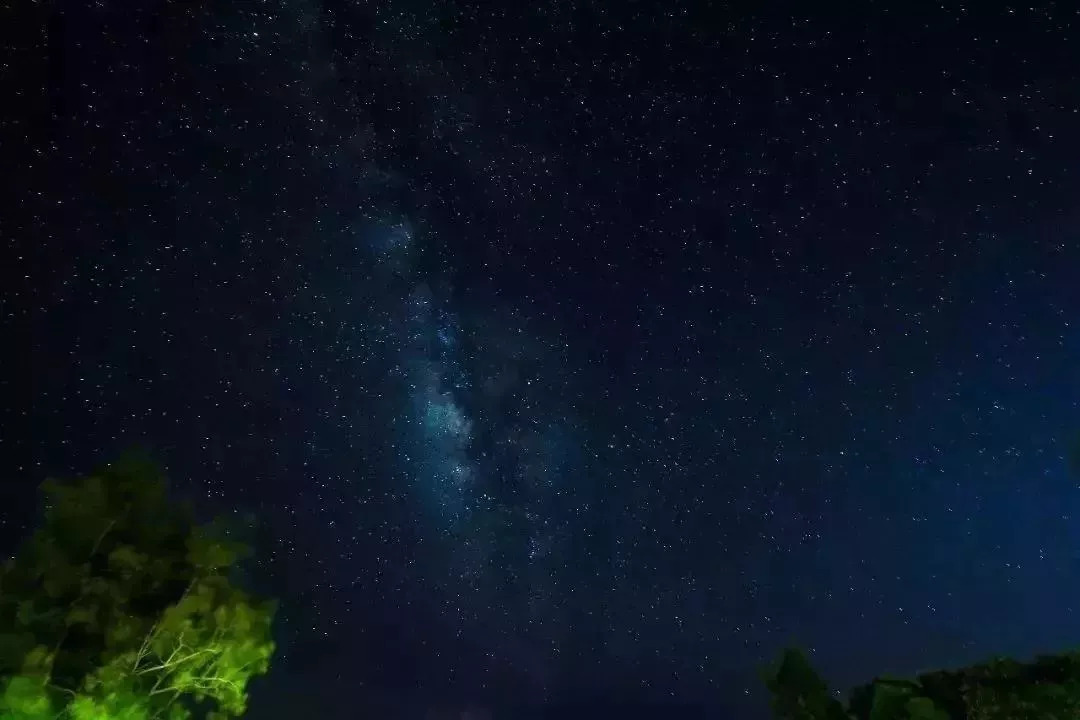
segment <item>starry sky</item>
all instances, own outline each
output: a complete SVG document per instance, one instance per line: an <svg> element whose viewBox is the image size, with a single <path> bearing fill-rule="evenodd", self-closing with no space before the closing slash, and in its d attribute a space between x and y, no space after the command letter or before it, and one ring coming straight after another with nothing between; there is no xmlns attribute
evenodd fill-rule
<svg viewBox="0 0 1080 720"><path fill-rule="evenodd" d="M806 647L831 683L841 689L880 673L901 673L1080 645L1080 482L1065 466L1080 412L1080 17L1068 3L923 8L904 3L537 2L274 0L123 3L99 0L23 7L4 72L14 84L0 119L5 164L3 331L0 536L7 548L27 530L35 484L47 475L83 472L136 444L153 449L178 489L207 513L254 512L255 585L281 598L278 665L254 690L249 718L496 719L506 717L767 717L758 668L791 642Z"/></svg>

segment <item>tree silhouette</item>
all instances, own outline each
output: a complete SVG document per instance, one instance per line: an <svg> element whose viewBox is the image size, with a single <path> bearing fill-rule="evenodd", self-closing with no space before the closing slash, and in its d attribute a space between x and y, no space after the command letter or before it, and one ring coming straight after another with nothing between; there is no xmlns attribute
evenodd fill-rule
<svg viewBox="0 0 1080 720"><path fill-rule="evenodd" d="M830 697L825 685L801 652L788 649L777 666L767 673L766 682L773 696L773 708L777 720L1074 720L1080 717L1080 651L1041 656L1028 664L1003 658L957 670L924 673L914 679L878 678L853 690L847 708Z"/></svg>

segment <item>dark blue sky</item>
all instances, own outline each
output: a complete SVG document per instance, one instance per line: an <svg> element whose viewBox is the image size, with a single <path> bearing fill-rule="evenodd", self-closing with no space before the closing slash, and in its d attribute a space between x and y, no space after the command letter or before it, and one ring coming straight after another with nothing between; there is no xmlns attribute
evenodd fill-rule
<svg viewBox="0 0 1080 720"><path fill-rule="evenodd" d="M1079 18L1062 7L916 12L901 5L787 10L693 3L534 3L521 10L455 2L279 2L55 6L27 20L17 98L2 127L13 168L0 227L15 266L0 309L9 346L0 448L8 475L0 526L6 543L25 531L34 485L48 473L84 472L135 443L155 449L178 487L209 512L256 511L259 584L283 599L278 667L254 695L250 717L271 719L313 710L334 719L377 711L403 718L559 704L648 703L678 703L688 717L761 717L764 699L756 669L791 642L807 646L835 686L1005 654L1029 655L1080 644L1080 489L1064 460L1080 421L1080 123Z"/></svg>

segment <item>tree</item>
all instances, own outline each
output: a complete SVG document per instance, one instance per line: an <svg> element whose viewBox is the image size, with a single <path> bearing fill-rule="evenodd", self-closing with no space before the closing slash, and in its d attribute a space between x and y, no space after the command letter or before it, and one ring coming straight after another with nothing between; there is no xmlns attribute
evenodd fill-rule
<svg viewBox="0 0 1080 720"><path fill-rule="evenodd" d="M67 482L47 481L43 486L45 510L41 526L0 573L0 720L68 719L75 720L185 720L191 716L213 718L243 714L249 679L266 672L274 647L271 637L272 604L249 596L231 580L246 548L230 539L224 524L196 525L190 511L170 500L162 473L146 459L133 455L92 475Z"/></svg>
<svg viewBox="0 0 1080 720"><path fill-rule="evenodd" d="M805 654L792 648L785 651L779 662L765 673L765 682L773 697L772 707L777 720L846 720L847 716L841 703L830 695L826 684L813 668Z"/></svg>
<svg viewBox="0 0 1080 720"><path fill-rule="evenodd" d="M1080 717L1080 651L1042 656L1027 664L1006 658L957 670L925 673L913 679L878 678L853 690L847 708L830 698L825 685L800 651L787 650L779 665L765 677L773 696L774 713L779 720L1072 720Z"/></svg>

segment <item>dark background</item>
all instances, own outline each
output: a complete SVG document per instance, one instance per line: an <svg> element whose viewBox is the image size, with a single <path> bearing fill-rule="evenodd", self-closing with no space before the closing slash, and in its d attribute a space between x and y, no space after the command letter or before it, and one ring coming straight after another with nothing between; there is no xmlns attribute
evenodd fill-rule
<svg viewBox="0 0 1080 720"><path fill-rule="evenodd" d="M1080 490L1064 464L1080 415L1080 16L1068 4L958 9L897 3L848 4L332 2L98 2L6 6L0 141L4 167L2 324L0 538L10 548L31 526L35 484L47 475L86 472L136 443L151 448L205 513L255 512L258 586L282 599L277 666L253 691L251 718L320 717L764 717L758 668L791 642L806 646L836 688L890 674L1076 646L1080 637Z"/></svg>

